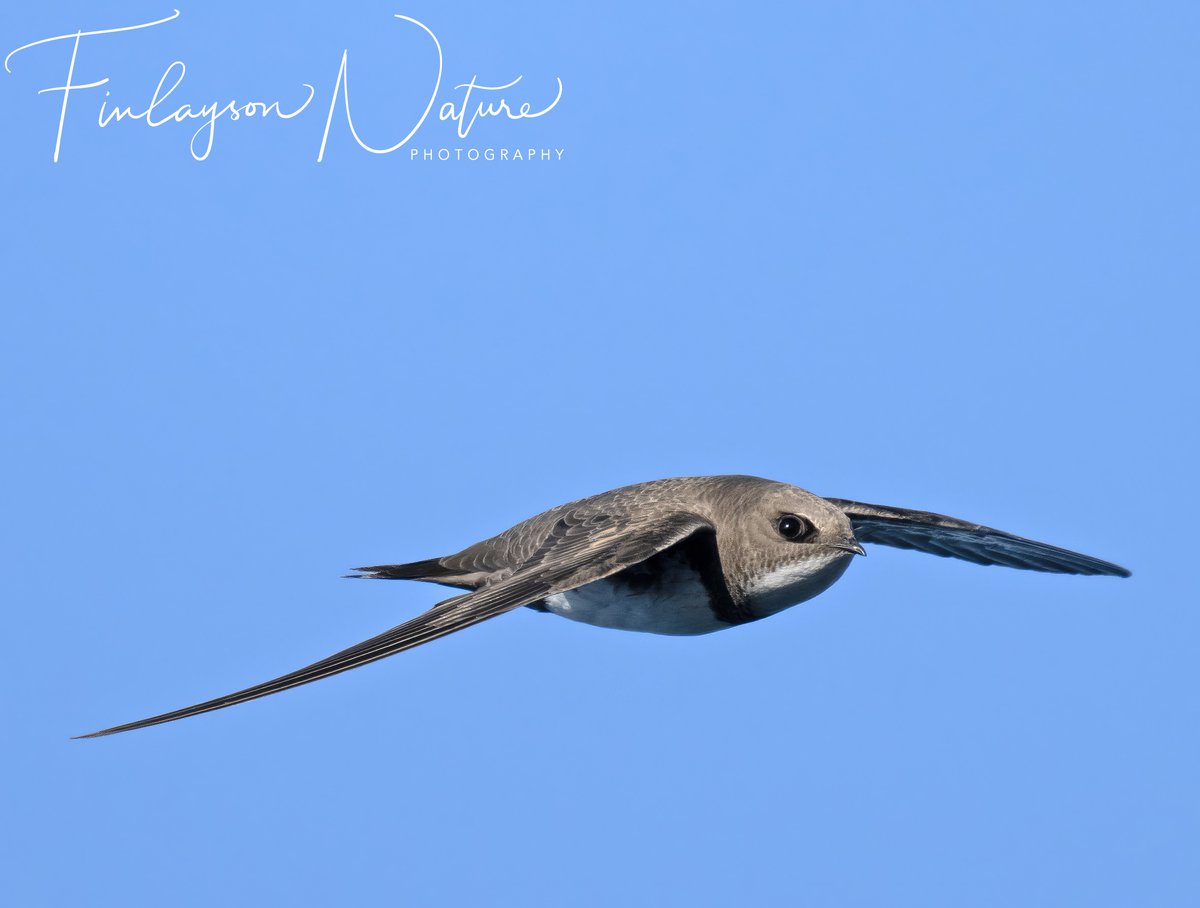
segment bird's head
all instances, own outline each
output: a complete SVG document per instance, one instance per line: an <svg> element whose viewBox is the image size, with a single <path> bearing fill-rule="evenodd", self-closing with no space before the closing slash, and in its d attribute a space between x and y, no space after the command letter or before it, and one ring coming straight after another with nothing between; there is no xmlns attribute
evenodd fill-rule
<svg viewBox="0 0 1200 908"><path fill-rule="evenodd" d="M849 519L842 510L821 497L791 485L763 480L752 483L738 483L736 507L723 509L733 515L732 525L719 528L723 565L728 579L739 588L757 616L767 615L820 594L840 577L855 555L866 555L855 536Z"/></svg>

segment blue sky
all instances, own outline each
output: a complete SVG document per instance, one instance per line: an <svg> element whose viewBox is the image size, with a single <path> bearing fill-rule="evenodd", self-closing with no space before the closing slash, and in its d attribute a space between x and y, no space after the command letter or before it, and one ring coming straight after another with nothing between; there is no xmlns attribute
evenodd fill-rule
<svg viewBox="0 0 1200 908"><path fill-rule="evenodd" d="M403 905L1196 905L1200 821L1195 599L1190 532L1196 501L1197 6L1185 3L692 5L686 14L642 4L414 3L197 5L154 29L81 40L75 81L111 81L72 94L54 164L60 93L71 48L62 42L21 51L0 76L4 275L0 336L4 447L3 596L9 619L4 674L4 902L22 905L398 904ZM785 480L820 493L947 512L1115 560L1135 571L1127 582L990 569L877 547L826 595L778 616L718 635L682 640L594 629L525 610L353 673L213 715L97 742L67 736L191 703L288 671L398 623L438 600L436 587L340 580L347 567L448 553L566 499L659 476L738 472ZM295 119L220 119L203 163L188 151L195 124L97 123L102 95L139 113L173 60L187 65L169 104L314 98ZM47 36L162 19L171 6L55 2L0 10L1 53ZM538 118L477 120L464 140L437 113L468 79L499 86L523 75L508 101L555 108ZM315 162L343 50L356 127L370 145L392 145L419 119L438 70L432 39L394 12L425 22L444 54L437 102L408 145L386 156L359 149L337 108L323 162ZM537 161L436 161L436 149L539 149Z"/></svg>

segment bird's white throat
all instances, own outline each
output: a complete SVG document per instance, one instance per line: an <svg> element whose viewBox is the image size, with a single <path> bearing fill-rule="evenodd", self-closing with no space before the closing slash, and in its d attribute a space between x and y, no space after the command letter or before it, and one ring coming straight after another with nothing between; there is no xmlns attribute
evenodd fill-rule
<svg viewBox="0 0 1200 908"><path fill-rule="evenodd" d="M746 593L752 613L758 618L769 616L820 594L836 581L847 568L854 556L849 553L830 549L827 554L823 553L798 562L787 564L754 578L746 584Z"/></svg>

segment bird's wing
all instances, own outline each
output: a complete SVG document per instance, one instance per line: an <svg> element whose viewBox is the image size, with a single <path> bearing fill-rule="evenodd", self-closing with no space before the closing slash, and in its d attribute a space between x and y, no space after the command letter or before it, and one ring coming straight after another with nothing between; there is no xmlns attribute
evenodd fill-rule
<svg viewBox="0 0 1200 908"><path fill-rule="evenodd" d="M1045 572L1130 577L1130 572L1116 564L988 527L933 513L830 498L829 502L847 513L858 541L921 551L945 557L953 557L985 565L999 565Z"/></svg>
<svg viewBox="0 0 1200 908"><path fill-rule="evenodd" d="M364 665L433 640L559 592L563 592L603 578L642 561L701 530L713 531L711 524L696 515L682 512L644 517L615 517L601 513L566 512L553 526L532 557L507 577L473 592L444 600L410 621L296 671L234 693L160 715L80 736L90 738L141 728L220 709L292 688Z"/></svg>

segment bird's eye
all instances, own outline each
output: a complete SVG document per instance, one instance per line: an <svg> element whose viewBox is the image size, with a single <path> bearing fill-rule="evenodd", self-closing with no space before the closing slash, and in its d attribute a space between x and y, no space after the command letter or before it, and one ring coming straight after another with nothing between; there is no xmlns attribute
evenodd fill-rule
<svg viewBox="0 0 1200 908"><path fill-rule="evenodd" d="M785 514L779 518L777 526L778 533L786 539L794 541L801 540L814 530L812 524L805 519L793 514Z"/></svg>

